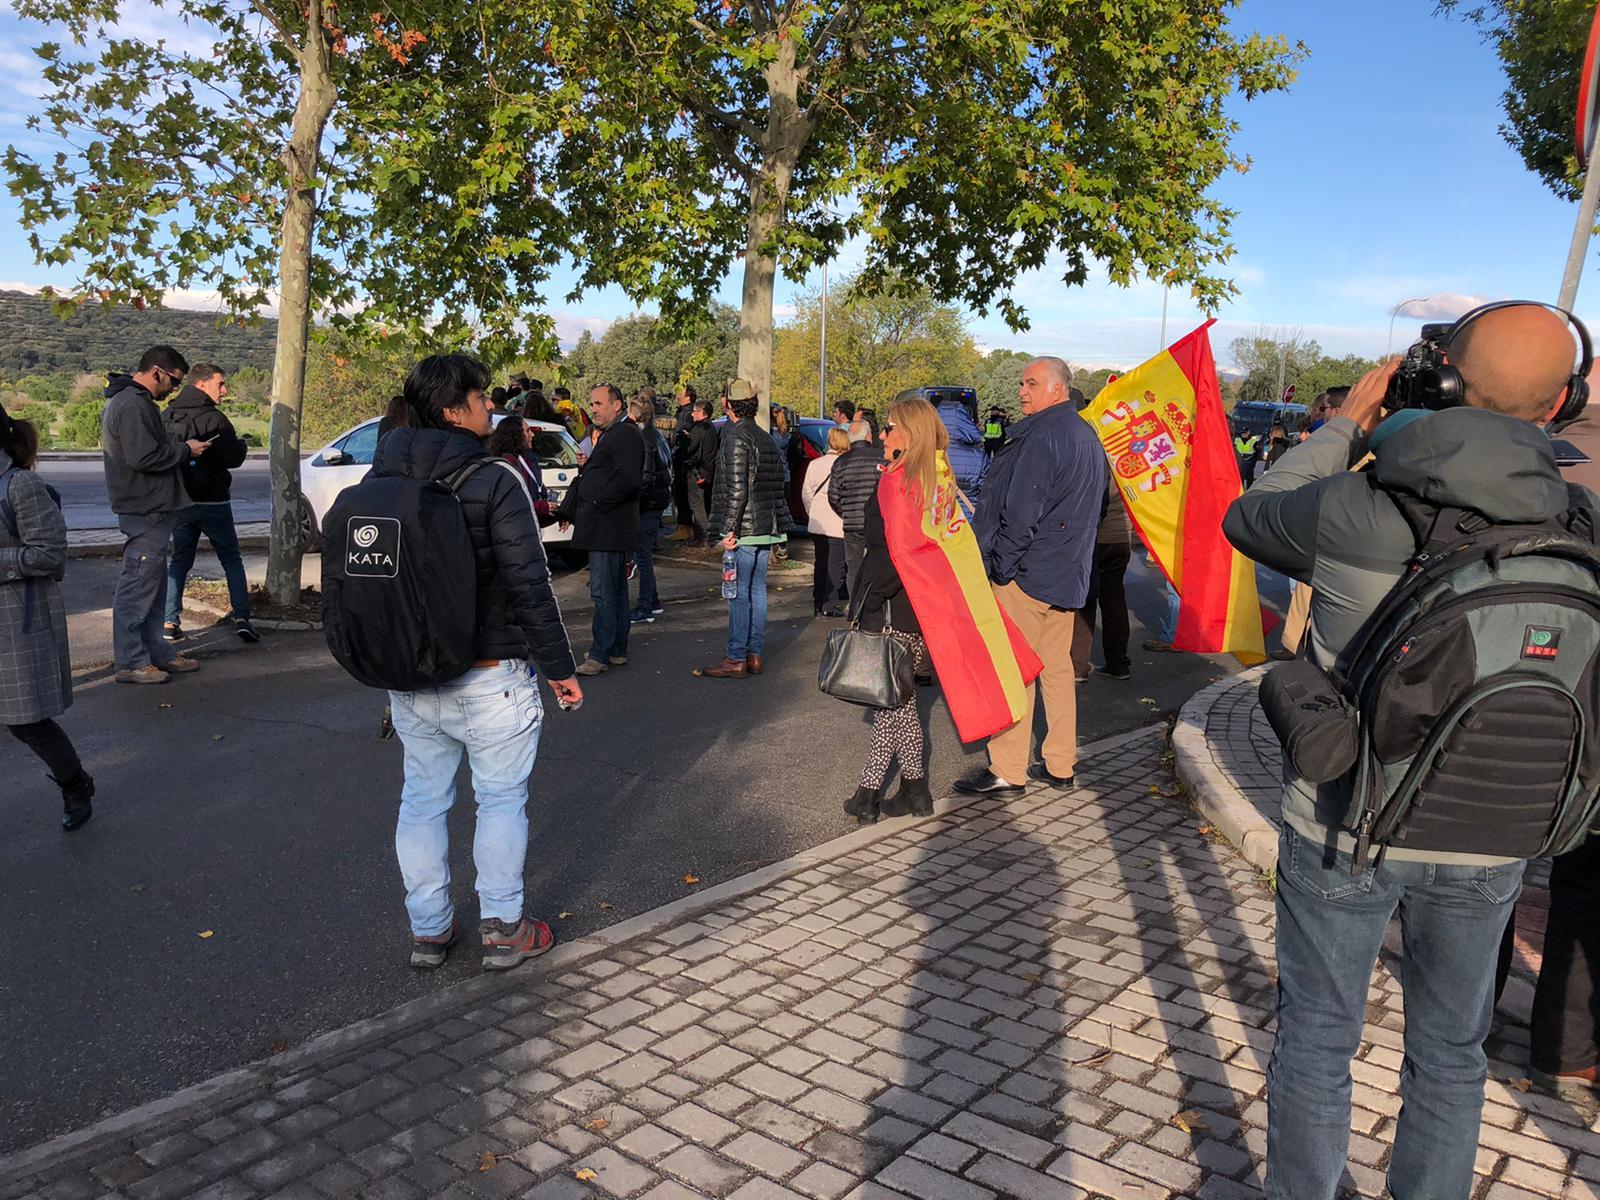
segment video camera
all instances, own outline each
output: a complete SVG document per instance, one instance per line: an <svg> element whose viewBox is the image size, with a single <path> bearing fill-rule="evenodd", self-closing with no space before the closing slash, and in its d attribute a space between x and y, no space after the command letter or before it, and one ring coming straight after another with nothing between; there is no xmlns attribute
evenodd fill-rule
<svg viewBox="0 0 1600 1200"><path fill-rule="evenodd" d="M1423 325L1419 339L1408 348L1389 383L1384 401L1384 407L1391 410L1410 408L1425 409L1436 407L1430 400L1437 388L1432 382L1437 379L1439 369L1447 365L1445 347L1454 328L1454 323L1428 323Z"/></svg>

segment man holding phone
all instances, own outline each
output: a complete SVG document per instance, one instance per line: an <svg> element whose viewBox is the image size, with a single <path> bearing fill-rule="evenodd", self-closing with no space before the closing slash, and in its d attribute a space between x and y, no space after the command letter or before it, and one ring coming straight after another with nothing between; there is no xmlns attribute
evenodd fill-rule
<svg viewBox="0 0 1600 1200"><path fill-rule="evenodd" d="M186 359L171 346L159 345L146 350L133 374L111 374L105 392L107 403L102 416L103 459L110 504L126 539L113 604L113 643L117 683L166 684L171 674L198 671L197 661L175 653L162 638L170 538L177 513L190 505L181 476L182 463L205 453L209 442L185 437L163 422L157 403L181 387L190 367Z"/></svg>
<svg viewBox="0 0 1600 1200"><path fill-rule="evenodd" d="M187 636L180 625L184 590L203 533L225 572L231 609L223 621L242 640L253 645L261 640L251 621L250 598L231 507L231 471L244 463L248 449L219 405L228 392L226 374L221 367L205 362L191 367L187 385L169 402L164 414L167 426L186 440L199 440L206 447L200 455L185 460L180 469L184 487L191 505L177 513L172 538L172 558L168 569L163 636L167 642L180 642Z"/></svg>

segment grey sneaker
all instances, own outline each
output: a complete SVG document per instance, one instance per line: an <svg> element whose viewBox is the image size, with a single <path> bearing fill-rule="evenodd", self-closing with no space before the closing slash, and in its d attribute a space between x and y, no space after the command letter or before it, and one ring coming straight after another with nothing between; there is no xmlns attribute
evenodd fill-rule
<svg viewBox="0 0 1600 1200"><path fill-rule="evenodd" d="M627 656L619 655L608 656L608 664L612 666L626 666L628 662Z"/></svg>
<svg viewBox="0 0 1600 1200"><path fill-rule="evenodd" d="M575 669L575 674L586 677L595 676L605 672L608 668L607 664L603 663L591 658L586 657Z"/></svg>
<svg viewBox="0 0 1600 1200"><path fill-rule="evenodd" d="M169 673L151 663L141 668L117 671L114 677L116 683L147 685L165 684L170 678Z"/></svg>
<svg viewBox="0 0 1600 1200"><path fill-rule="evenodd" d="M549 951L555 944L555 937L546 922L524 917L517 924L494 919L480 921L480 934L483 951L482 965L485 970L501 970L513 967L528 959L537 957Z"/></svg>
<svg viewBox="0 0 1600 1200"><path fill-rule="evenodd" d="M453 917L451 925L447 933L427 937L413 936L410 963L412 967L424 969L433 969L443 965L447 958L449 951L459 940L461 929Z"/></svg>

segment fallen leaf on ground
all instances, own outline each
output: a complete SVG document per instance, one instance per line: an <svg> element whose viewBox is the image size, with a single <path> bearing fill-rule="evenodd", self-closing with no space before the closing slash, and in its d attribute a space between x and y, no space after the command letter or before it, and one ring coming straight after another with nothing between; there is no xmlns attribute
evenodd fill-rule
<svg viewBox="0 0 1600 1200"><path fill-rule="evenodd" d="M697 885L701 882L698 876L691 874L686 874L683 878L683 883L690 885Z"/></svg>
<svg viewBox="0 0 1600 1200"><path fill-rule="evenodd" d="M1080 1061L1072 1065L1083 1067L1094 1067L1102 1064L1109 1060L1112 1055L1111 1051L1107 1050L1088 1059Z"/></svg>
<svg viewBox="0 0 1600 1200"><path fill-rule="evenodd" d="M483 1151L479 1158L478 1169L480 1172L492 1170L497 1165L497 1155L489 1151Z"/></svg>
<svg viewBox="0 0 1600 1200"><path fill-rule="evenodd" d="M1159 703L1155 698L1147 697L1140 697L1140 703L1152 707L1157 707Z"/></svg>
<svg viewBox="0 0 1600 1200"><path fill-rule="evenodd" d="M170 703L160 703L157 708L164 709L170 709L174 706Z"/></svg>
<svg viewBox="0 0 1600 1200"><path fill-rule="evenodd" d="M578 1169L574 1173L574 1178L583 1181L591 1181L598 1178L597 1173L592 1169L586 1167Z"/></svg>
<svg viewBox="0 0 1600 1200"><path fill-rule="evenodd" d="M587 1121L585 1128L595 1131L599 1131L603 1130L608 1126L609 1122L606 1118L598 1117L588 1122Z"/></svg>
<svg viewBox="0 0 1600 1200"><path fill-rule="evenodd" d="M598 907L603 910L610 910L613 906L608 902L599 902Z"/></svg>
<svg viewBox="0 0 1600 1200"><path fill-rule="evenodd" d="M146 890L147 885L140 883L129 886L129 890L135 894L140 893Z"/></svg>
<svg viewBox="0 0 1600 1200"><path fill-rule="evenodd" d="M702 677L702 670L697 668L692 670L691 673L693 677Z"/></svg>
<svg viewBox="0 0 1600 1200"><path fill-rule="evenodd" d="M213 741L219 741L223 740L223 735L215 734L211 736Z"/></svg>
<svg viewBox="0 0 1600 1200"><path fill-rule="evenodd" d="M1201 1114L1196 1110L1191 1109L1180 1112L1171 1119L1171 1124L1178 1128L1185 1133L1192 1133L1205 1128L1205 1123Z"/></svg>
<svg viewBox="0 0 1600 1200"><path fill-rule="evenodd" d="M1198 828L1197 832L1202 836L1210 836L1218 832L1212 825L1203 825Z"/></svg>
<svg viewBox="0 0 1600 1200"><path fill-rule="evenodd" d="M558 913L558 919L569 919L573 914L569 911L562 911Z"/></svg>
<svg viewBox="0 0 1600 1200"><path fill-rule="evenodd" d="M210 929L199 932L198 936L202 939L208 939L214 937L214 931Z"/></svg>
<svg viewBox="0 0 1600 1200"><path fill-rule="evenodd" d="M285 1053L288 1048L288 1044L286 1040L281 1039L273 1043L270 1052L274 1055Z"/></svg>
<svg viewBox="0 0 1600 1200"><path fill-rule="evenodd" d="M1042 974L1036 973L1024 974L1023 979L1028 982L1037 984L1041 982L1043 977Z"/></svg>
<svg viewBox="0 0 1600 1200"><path fill-rule="evenodd" d="M1510 1085L1520 1092L1527 1093L1533 1084L1530 1078L1520 1078L1515 1080L1509 1081Z"/></svg>

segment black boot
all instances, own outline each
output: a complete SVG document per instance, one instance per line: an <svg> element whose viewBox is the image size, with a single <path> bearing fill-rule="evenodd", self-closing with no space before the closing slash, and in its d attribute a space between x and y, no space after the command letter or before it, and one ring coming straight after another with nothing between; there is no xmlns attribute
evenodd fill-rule
<svg viewBox="0 0 1600 1200"><path fill-rule="evenodd" d="M926 778L907 778L902 775L900 785L895 795L880 805L880 814L887 817L897 817L907 815L931 816L933 809L933 802Z"/></svg>
<svg viewBox="0 0 1600 1200"><path fill-rule="evenodd" d="M92 816L92 799L95 793L93 777L80 768L76 778L66 783L49 776L61 788L63 800L63 831L72 832L87 824Z"/></svg>
<svg viewBox="0 0 1600 1200"><path fill-rule="evenodd" d="M847 815L856 817L859 825L868 825L876 822L879 814L882 785L875 789L859 786L853 796L844 802L843 809Z"/></svg>

